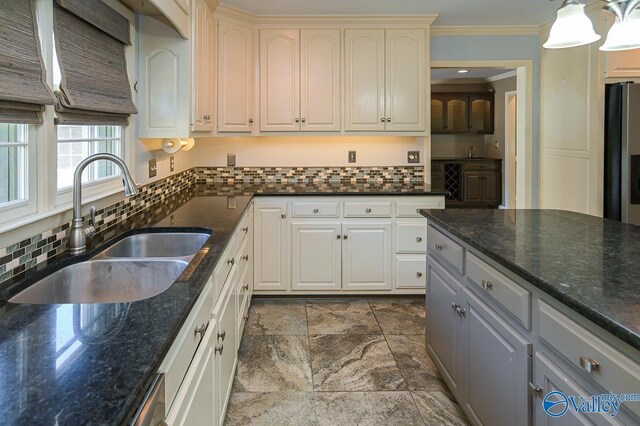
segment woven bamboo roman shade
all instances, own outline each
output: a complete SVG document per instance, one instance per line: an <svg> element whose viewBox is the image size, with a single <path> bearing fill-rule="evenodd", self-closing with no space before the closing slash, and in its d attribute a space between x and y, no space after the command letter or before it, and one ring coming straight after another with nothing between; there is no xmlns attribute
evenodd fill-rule
<svg viewBox="0 0 640 426"><path fill-rule="evenodd" d="M39 40L34 2L27 0L3 0L0 9L0 122L26 124L41 124L44 105L53 103L53 94L47 85L46 81Z"/></svg>
<svg viewBox="0 0 640 426"><path fill-rule="evenodd" d="M61 79L60 90L55 92L56 101L55 106L58 124L89 125L127 125L129 115L137 113L131 93L125 56L125 44L130 44L128 20L100 0L56 0L54 26L57 56L61 71Z"/></svg>

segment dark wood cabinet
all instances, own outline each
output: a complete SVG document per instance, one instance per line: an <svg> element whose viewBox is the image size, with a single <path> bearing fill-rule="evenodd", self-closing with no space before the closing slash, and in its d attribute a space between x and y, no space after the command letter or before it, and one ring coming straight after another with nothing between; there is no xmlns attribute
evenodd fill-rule
<svg viewBox="0 0 640 426"><path fill-rule="evenodd" d="M431 129L432 134L451 134L460 133L493 134L495 117L494 93L489 92L485 93L433 93L431 97L431 120L432 124Z"/></svg>
<svg viewBox="0 0 640 426"><path fill-rule="evenodd" d="M445 180L444 163L435 163L432 165L432 169L431 184L432 190L437 191L446 191L445 186Z"/></svg>
<svg viewBox="0 0 640 426"><path fill-rule="evenodd" d="M455 159L451 160L433 160L432 165L432 190L449 191L450 193L447 199L447 208L483 207L496 208L502 203L502 160L496 159Z"/></svg>
<svg viewBox="0 0 640 426"><path fill-rule="evenodd" d="M499 172L492 170L490 171L472 171L464 172L464 193L463 202L466 204L477 204L497 207L501 202L501 190L500 192L501 178Z"/></svg>

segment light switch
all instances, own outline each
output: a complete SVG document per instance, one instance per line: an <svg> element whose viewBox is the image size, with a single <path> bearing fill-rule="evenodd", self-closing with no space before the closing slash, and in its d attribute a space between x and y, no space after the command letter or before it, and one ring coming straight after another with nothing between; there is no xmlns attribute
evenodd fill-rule
<svg viewBox="0 0 640 426"><path fill-rule="evenodd" d="M236 154L232 153L228 153L227 156L227 166L232 167L236 166Z"/></svg>
<svg viewBox="0 0 640 426"><path fill-rule="evenodd" d="M348 154L348 162L351 163L356 163L356 151L349 151Z"/></svg>
<svg viewBox="0 0 640 426"><path fill-rule="evenodd" d="M148 172L149 178L156 177L157 175L157 163L155 158L151 159L150 159L148 163Z"/></svg>

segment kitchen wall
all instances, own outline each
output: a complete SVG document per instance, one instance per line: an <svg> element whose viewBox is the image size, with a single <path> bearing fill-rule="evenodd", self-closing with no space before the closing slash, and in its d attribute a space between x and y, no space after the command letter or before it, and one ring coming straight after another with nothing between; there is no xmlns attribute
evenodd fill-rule
<svg viewBox="0 0 640 426"><path fill-rule="evenodd" d="M485 135L461 134L459 135L433 135L432 138L431 151L433 159L444 158L463 158L468 156L468 153L471 146L475 146L475 155L479 157L487 156L485 149Z"/></svg>
<svg viewBox="0 0 640 426"><path fill-rule="evenodd" d="M375 136L314 136L230 137L200 138L196 140L196 146L188 153L178 153L177 156L185 156L184 162L199 166L223 166L227 164L227 153L236 153L237 166L264 166L388 166L407 165L407 151L421 151L420 164L424 164L423 137ZM357 160L355 164L348 162L348 153L351 149L356 151Z"/></svg>
<svg viewBox="0 0 640 426"><path fill-rule="evenodd" d="M492 158L505 159L505 93L517 90L517 77L511 77L509 78L500 80L490 83L490 87L495 91L495 130L493 135L486 135L484 138L484 152L487 157ZM499 144L497 149L495 145L497 141Z"/></svg>

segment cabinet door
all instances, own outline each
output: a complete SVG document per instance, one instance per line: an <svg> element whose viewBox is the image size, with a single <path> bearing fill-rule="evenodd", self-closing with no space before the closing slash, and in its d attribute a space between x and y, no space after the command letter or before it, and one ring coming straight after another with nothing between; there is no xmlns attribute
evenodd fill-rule
<svg viewBox="0 0 640 426"><path fill-rule="evenodd" d="M235 371L237 358L236 329L236 304L232 293L239 277L237 277L237 267L234 266L225 284L226 290L223 290L218 304L214 310L213 314L217 322L217 330L213 338L216 374L217 379L216 386L216 402L219 409L219 420L217 424L224 425L225 414L228 401L230 394Z"/></svg>
<svg viewBox="0 0 640 426"><path fill-rule="evenodd" d="M464 172L464 203L482 203L484 199L484 172Z"/></svg>
<svg viewBox="0 0 640 426"><path fill-rule="evenodd" d="M464 290L465 300L463 317L463 363L462 368L464 380L461 382L463 407L474 424L497 426L528 425L531 421L530 398L528 387L531 365L531 344L490 308L468 291ZM486 390L489 383L491 391Z"/></svg>
<svg viewBox="0 0 640 426"><path fill-rule="evenodd" d="M468 120L468 96L447 96L446 101L446 125L445 129L447 133L467 133L469 125Z"/></svg>
<svg viewBox="0 0 640 426"><path fill-rule="evenodd" d="M254 64L253 59L253 32L251 28L221 20L218 25L218 118L218 132L251 132L252 128Z"/></svg>
<svg viewBox="0 0 640 426"><path fill-rule="evenodd" d="M292 289L297 290L339 290L341 286L341 225L337 223L293 223L292 228Z"/></svg>
<svg viewBox="0 0 640 426"><path fill-rule="evenodd" d="M431 130L432 134L438 134L445 133L445 97L441 95L432 94L431 99Z"/></svg>
<svg viewBox="0 0 640 426"><path fill-rule="evenodd" d="M213 61L215 34L215 19L212 11L205 0L195 0L193 20L193 47L192 54L193 68L192 103L192 131L213 131L213 109L214 95L213 91L214 71Z"/></svg>
<svg viewBox="0 0 640 426"><path fill-rule="evenodd" d="M425 106L426 98L426 34L424 29L395 29L386 31L386 131L426 131L426 110Z"/></svg>
<svg viewBox="0 0 640 426"><path fill-rule="evenodd" d="M391 223L367 223L363 222L343 224L342 229L343 233L342 262L342 278L343 288L349 290L387 290L392 288L392 261Z"/></svg>
<svg viewBox="0 0 640 426"><path fill-rule="evenodd" d="M300 131L300 84L299 61L299 30L260 30L260 131Z"/></svg>
<svg viewBox="0 0 640 426"><path fill-rule="evenodd" d="M385 31L381 29L346 29L345 34L345 131L384 131L385 127L385 57Z"/></svg>
<svg viewBox="0 0 640 426"><path fill-rule="evenodd" d="M341 49L340 36L340 30L301 30L300 37L300 76L301 98L301 131L339 131L341 127L340 100L340 53Z"/></svg>
<svg viewBox="0 0 640 426"><path fill-rule="evenodd" d="M624 51L606 52L607 72L605 77L612 78L636 78L640 77L640 49L633 49Z"/></svg>
<svg viewBox="0 0 640 426"><path fill-rule="evenodd" d="M461 395L459 385L461 375L460 356L461 334L461 320L455 309L460 303L460 294L463 287L428 255L427 268L427 286L426 309L427 316L426 327L426 341L427 351L438 367L446 383L457 398Z"/></svg>
<svg viewBox="0 0 640 426"><path fill-rule="evenodd" d="M287 258L289 252L287 243L288 235L286 215L287 211L287 202L261 202L255 204L254 211L255 216L254 239L254 290L286 290L288 281L287 267L288 263Z"/></svg>
<svg viewBox="0 0 640 426"><path fill-rule="evenodd" d="M484 186L483 203L487 204L496 205L500 204L502 202L501 189L501 174L496 172L484 172L483 174Z"/></svg>
<svg viewBox="0 0 640 426"><path fill-rule="evenodd" d="M492 95L475 95L469 97L469 132L483 134L494 134L494 103Z"/></svg>

